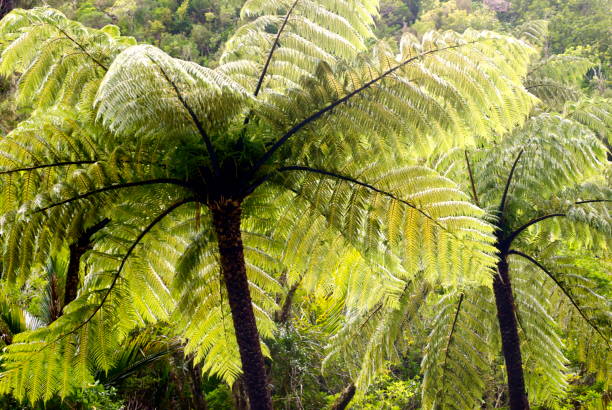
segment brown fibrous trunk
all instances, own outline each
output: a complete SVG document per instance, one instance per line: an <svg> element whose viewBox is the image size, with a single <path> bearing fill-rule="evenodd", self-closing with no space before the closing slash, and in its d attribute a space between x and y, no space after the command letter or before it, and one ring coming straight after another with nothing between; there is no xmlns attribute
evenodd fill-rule
<svg viewBox="0 0 612 410"><path fill-rule="evenodd" d="M344 410L348 405L353 398L356 392L356 388L355 384L351 383L345 387L342 391L339 396L336 400L332 405L331 410Z"/></svg>
<svg viewBox="0 0 612 410"><path fill-rule="evenodd" d="M494 278L493 286L497 309L498 320L500 328L502 344L502 350L506 366L509 401L511 410L525 410L530 408L526 391L518 331L518 325L513 294L510 279L507 258L507 252L502 251L500 254L500 260L497 267L498 271Z"/></svg>
<svg viewBox="0 0 612 410"><path fill-rule="evenodd" d="M227 293L242 364L243 378L249 400L250 408L254 410L272 410L272 405L261 346L249 289L241 232L241 204L239 200L222 200L209 205L213 219L213 223L217 237L220 260L221 270Z"/></svg>
<svg viewBox="0 0 612 410"><path fill-rule="evenodd" d="M78 292L80 280L80 275L79 277L81 259L86 252L92 248L91 237L97 232L106 226L111 220L107 218L105 218L84 231L78 239L69 246L69 261L67 269L64 291L64 306L75 300Z"/></svg>

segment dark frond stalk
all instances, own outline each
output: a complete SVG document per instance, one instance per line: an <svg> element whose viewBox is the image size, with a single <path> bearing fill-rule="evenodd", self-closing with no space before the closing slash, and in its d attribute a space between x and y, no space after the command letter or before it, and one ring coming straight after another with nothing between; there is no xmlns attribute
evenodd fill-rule
<svg viewBox="0 0 612 410"><path fill-rule="evenodd" d="M268 54L267 58L257 83L256 88L254 92L254 96L257 97L261 89L265 77L269 68L274 52L278 46L281 35L283 32L289 19L295 8L299 0L295 0L294 2L288 11L278 32Z"/></svg>
<svg viewBox="0 0 612 410"><path fill-rule="evenodd" d="M333 172L305 166L289 166L285 167L282 167L277 170L278 172L297 171L303 171L310 172L333 178L352 183L364 187L401 203L415 210L441 228L442 230L446 231L448 230L432 217L428 214L413 204L407 201L402 199L391 193L380 189L366 182L360 181L354 178Z"/></svg>
<svg viewBox="0 0 612 410"><path fill-rule="evenodd" d="M589 326L593 328L606 343L610 349L609 341L608 340L601 331L586 315L582 309L575 300L569 289L566 289L562 283L547 269L543 265L537 261L532 257L522 252L515 250L510 250L509 254L517 255L522 257L527 260L533 264L545 273L557 286L570 301L574 307Z"/></svg>
<svg viewBox="0 0 612 410"><path fill-rule="evenodd" d="M239 349L242 366L243 378L246 388L251 410L272 410L272 404L258 331L250 294L241 231L241 206L240 201L232 200L221 200L213 204L209 204L217 237L219 255L222 274L227 292L237 342Z"/></svg>
<svg viewBox="0 0 612 410"><path fill-rule="evenodd" d="M80 265L81 259L86 252L92 248L91 237L97 232L104 228L111 220L107 218L105 218L100 221L83 232L79 238L69 246L69 261L66 273L63 307L67 305L71 302L76 299L80 280L79 281Z"/></svg>
<svg viewBox="0 0 612 410"><path fill-rule="evenodd" d="M456 326L461 309L462 303L464 299L464 293L462 293L457 304L457 306L448 338L445 350L445 355L444 362L442 368L445 369L448 356L448 352L453 338L456 327Z"/></svg>
<svg viewBox="0 0 612 410"><path fill-rule="evenodd" d="M2 175L14 173L27 171L31 171L39 169L64 166L77 165L93 164L97 161L88 160L86 161L71 161L61 162L50 164L44 164L33 166L13 169L0 171L0 175Z"/></svg>
<svg viewBox="0 0 612 410"><path fill-rule="evenodd" d="M188 104L184 98L177 85L169 76L163 68L162 65L149 55L146 55L158 68L164 78L172 87L176 94L179 101L188 113L204 142L208 153L211 159L212 166L216 176L220 176L220 168L218 158L211 141L201 122L193 110Z"/></svg>
<svg viewBox="0 0 612 410"><path fill-rule="evenodd" d="M550 214L535 218L529 221L520 227L515 230L507 237L506 242L509 247L513 241L518 235L531 226L547 219L555 217L564 217L567 215L564 213L553 213L555 214Z"/></svg>
<svg viewBox="0 0 612 410"><path fill-rule="evenodd" d="M193 358L189 358L187 365L191 380L193 397L194 401L194 410L208 410L208 406L202 385L202 369L200 364L194 364Z"/></svg>
<svg viewBox="0 0 612 410"><path fill-rule="evenodd" d="M500 259L497 266L497 273L494 277L493 286L497 310L497 315L500 328L502 344L502 351L506 365L507 383L511 410L526 410L530 408L526 392L520 347L520 341L518 333L518 325L515 304L509 274L509 268L507 260L507 252L500 252Z"/></svg>
<svg viewBox="0 0 612 410"><path fill-rule="evenodd" d="M69 332L62 335L52 342L47 344L43 349L52 344L66 337L71 334L73 334L79 330L92 320L95 315L101 310L117 283L121 275L123 269L129 258L137 246L146 235L160 222L168 215L176 209L187 203L194 202L195 198L185 198L175 202L154 218L151 223L144 228L132 243L123 257L110 285L104 294L100 302L84 322L81 323Z"/></svg>
<svg viewBox="0 0 612 410"><path fill-rule="evenodd" d="M285 142L292 136L306 126L320 118L325 114L354 97L360 94L385 78L397 71L411 62L424 57L430 54L450 49L458 48L474 42L464 43L435 49L427 51L407 59L384 72L377 77L367 82L363 85L344 96L336 100L295 125L290 129L269 148L266 152L255 164L252 171L252 175L256 173L262 165L264 165Z"/></svg>
<svg viewBox="0 0 612 410"><path fill-rule="evenodd" d="M476 188L469 158L467 149L466 151L465 149L465 156L468 173L474 201L476 205L480 207L479 199L478 197Z"/></svg>
<svg viewBox="0 0 612 410"><path fill-rule="evenodd" d="M294 298L296 292L300 285L301 281L297 281L296 283L292 285L288 291L282 306L280 310L276 313L275 318L277 323L282 325L287 323L291 315L291 311Z"/></svg>
<svg viewBox="0 0 612 410"><path fill-rule="evenodd" d="M547 219L555 217L565 217L568 215L565 213L554 213L535 218L527 222L523 225L518 228L511 233L506 240L509 247L512 243L512 242L518 235L531 226ZM608 199L594 199L590 200L577 201L573 205L580 205L584 204L597 203L612 202L612 200Z"/></svg>
<svg viewBox="0 0 612 410"><path fill-rule="evenodd" d="M499 208L500 214L504 214L503 213L505 207L507 196L512 179L517 165L524 151L525 150L521 149L514 162L511 169L506 182L502 198L500 204Z"/></svg>
<svg viewBox="0 0 612 410"><path fill-rule="evenodd" d="M81 195L76 196L50 205L36 210L35 209L34 213L42 212L50 209L59 206L75 201L83 199L101 193L109 191L133 187L157 184L172 184L184 187L188 186L181 180L170 178L161 178L159 179L147 180L113 185L94 190Z"/></svg>
<svg viewBox="0 0 612 410"><path fill-rule="evenodd" d="M593 199L591 200L587 200L579 201L575 202L576 205L592 203L603 203L607 202L608 203L612 203L612 199Z"/></svg>
<svg viewBox="0 0 612 410"><path fill-rule="evenodd" d="M58 26L53 26L69 40L73 43L97 65L102 68L105 72L108 71L108 67L107 67L88 52L84 45L81 44L77 41L64 30Z"/></svg>
<svg viewBox="0 0 612 410"><path fill-rule="evenodd" d="M352 382L343 389L338 397L332 405L330 410L342 410L346 409L350 402L354 398L356 391L356 385Z"/></svg>

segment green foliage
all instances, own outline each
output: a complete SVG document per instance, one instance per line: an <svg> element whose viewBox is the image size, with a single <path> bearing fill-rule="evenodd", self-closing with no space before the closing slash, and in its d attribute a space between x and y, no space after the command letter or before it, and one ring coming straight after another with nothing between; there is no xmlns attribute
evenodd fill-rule
<svg viewBox="0 0 612 410"><path fill-rule="evenodd" d="M605 146L610 137L609 101L602 97L587 98L584 77L595 64L577 53L536 57L546 44L546 23L537 20L512 30L518 38L479 29L502 29L494 13L475 2L426 3L416 25L399 37L397 30L417 18L417 3L361 1L247 0L238 14L238 4L205 0L120 2L77 2L61 4L70 19L52 9L15 10L0 23L1 75L19 75L15 101L29 117L17 125L9 118L10 133L0 141L3 284L10 288L0 306L1 319L15 337L4 352L0 391L32 403L67 398L91 406L120 407L113 389L104 389L95 381L117 386L122 397L150 395L171 408L176 404L169 396L190 401L180 375L189 364L173 355L179 344L203 373L232 385L242 372L227 290L221 272L211 213L225 201L241 201L241 224L250 294L264 354L271 357L275 403L319 408L349 378L359 385L355 408L416 406L421 396L424 408L470 408L481 405L498 359L499 339L490 281L495 258L493 230L516 228L548 213L567 214L522 231L515 248L534 256L551 274L515 254L511 260L530 399L544 406L605 396L603 384L581 392L568 381L567 345L602 383L608 382L609 297L608 266L600 261L610 255L610 207L604 203L576 204L580 200L610 197ZM112 218L82 259L79 297L64 308L62 317L47 326L29 324L30 311L43 318L45 300L30 296L51 283L44 270L53 256L61 258L80 232L104 216ZM297 324L279 326L274 320L284 293L297 283L318 302L306 308ZM390 362L401 362L407 350L424 346L423 378L386 373ZM216 383L208 390L210 406L228 407L230 389ZM503 219L496 213L508 172L520 152ZM327 387L318 375L324 343L330 344L325 365ZM465 161L467 147L476 183L472 189ZM139 330L170 322L161 335ZM304 317L321 309L325 318L313 324ZM139 44L122 31L155 45ZM23 290L16 303L8 297ZM376 35L400 39L377 40Z"/></svg>
<svg viewBox="0 0 612 410"><path fill-rule="evenodd" d="M351 404L351 409L376 410L389 410L412 409L418 408L419 386L419 380L403 380L391 374L384 374L377 377L373 384L368 388L367 392L360 395Z"/></svg>

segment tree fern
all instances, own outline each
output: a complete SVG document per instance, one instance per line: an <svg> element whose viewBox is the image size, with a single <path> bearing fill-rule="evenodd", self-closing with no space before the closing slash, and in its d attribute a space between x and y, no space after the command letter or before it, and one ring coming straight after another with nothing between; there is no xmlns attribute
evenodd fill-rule
<svg viewBox="0 0 612 410"><path fill-rule="evenodd" d="M473 136L487 138L522 122L535 100L521 87L533 49L522 41L488 32L429 33L420 40L406 35L398 45L381 42L368 49L377 2L311 1L251 1L246 3L242 16L251 19L229 41L219 68L210 69L172 58L152 46L135 45L112 28L89 30L48 9L13 12L0 29L7 42L2 61L4 73L23 72L20 100L28 104L37 89L49 89L39 108L55 104L52 117L35 110L29 132L24 124L6 143L7 159L17 162L4 167L7 195L3 225L4 266L9 279L26 278L30 268L61 247L63 238L76 231L77 221L106 217L113 219L94 239L78 298L66 307L62 316L45 330L23 336L21 348L30 349L27 358L10 347L4 357L15 377L0 380L4 390L35 401L48 394L33 386L31 375L39 373L41 363L52 370L57 358L72 356L78 382L89 380L95 369L112 368L114 343L122 343L132 329L153 321L171 319L204 369L221 375L231 382L242 371L253 407L270 408L262 355L267 351L259 336L271 336L280 275L302 279L313 288L334 284L289 254L306 237L321 241L299 248L307 262L321 261L341 274L337 281L352 291L337 295L350 301L367 300L365 278L348 274L350 265L392 282L413 280L421 271L430 283L488 283L494 261L492 227L481 220L483 213L450 181L429 168L416 165L413 156L441 147L474 143ZM32 141L43 134L42 144L8 148L13 141ZM50 393L69 391L53 379L48 382ZM23 192L19 181L33 177L34 188ZM312 230L302 224L299 216L314 215ZM399 310L398 292L390 292L387 300ZM52 68L64 64L69 75L56 76ZM374 165L366 150L375 150L381 160ZM329 252L329 246L343 245L338 252ZM79 59L65 58L70 52L78 52ZM372 351L373 369L380 361ZM47 354L54 345L59 355ZM66 344L78 345L72 354ZM45 134L35 131L42 123ZM49 183L40 178L47 171Z"/></svg>

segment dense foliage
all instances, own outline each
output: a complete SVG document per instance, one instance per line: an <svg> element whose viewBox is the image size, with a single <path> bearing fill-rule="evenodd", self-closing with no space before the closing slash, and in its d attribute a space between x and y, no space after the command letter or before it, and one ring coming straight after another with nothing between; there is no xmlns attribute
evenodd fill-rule
<svg viewBox="0 0 612 410"><path fill-rule="evenodd" d="M603 0L548 1L392 0L117 0L36 2L0 0L5 16L0 23L0 236L2 276L0 280L1 408L40 408L329 409L608 408L611 401L612 271L612 203L610 64L610 1Z"/></svg>

